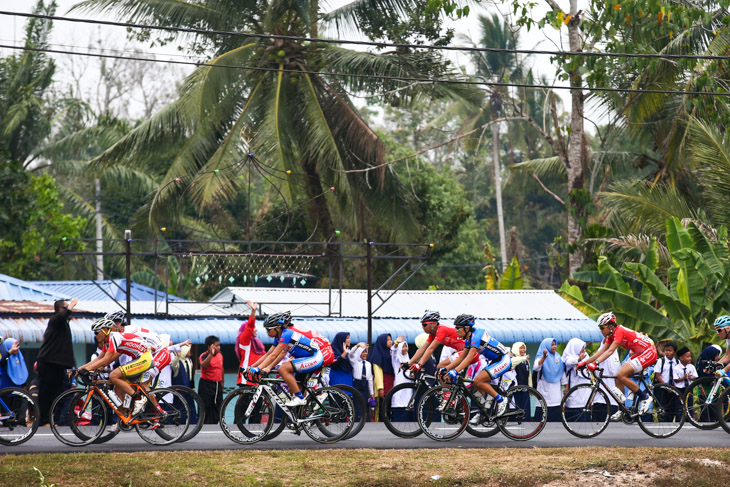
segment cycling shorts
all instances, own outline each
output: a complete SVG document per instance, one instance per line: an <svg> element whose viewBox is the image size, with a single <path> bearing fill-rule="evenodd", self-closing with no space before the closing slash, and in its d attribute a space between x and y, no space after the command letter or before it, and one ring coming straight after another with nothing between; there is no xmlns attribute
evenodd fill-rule
<svg viewBox="0 0 730 487"><path fill-rule="evenodd" d="M657 352L656 347L652 346L639 354L632 356L627 363L629 363L633 368L635 373L638 374L642 372L646 368L656 363L657 359Z"/></svg>
<svg viewBox="0 0 730 487"><path fill-rule="evenodd" d="M291 363L296 373L305 373L314 371L322 367L324 363L324 357L321 351L317 350L312 356L299 358L292 360Z"/></svg>
<svg viewBox="0 0 730 487"><path fill-rule="evenodd" d="M484 364L480 364L480 367L475 376L483 370L487 371L491 378L493 380L498 378L511 369L511 358L507 353L501 357L503 358L493 362L484 362Z"/></svg>
<svg viewBox="0 0 730 487"><path fill-rule="evenodd" d="M152 367L145 371L142 382L147 382L157 377L162 369L167 366L171 363L171 356L168 348L166 347L161 349L154 355L153 359L153 363Z"/></svg>
<svg viewBox="0 0 730 487"><path fill-rule="evenodd" d="M149 350L145 352L138 358L126 364L119 367L119 369L125 379L129 381L134 379L148 370L153 365L153 360L151 352Z"/></svg>

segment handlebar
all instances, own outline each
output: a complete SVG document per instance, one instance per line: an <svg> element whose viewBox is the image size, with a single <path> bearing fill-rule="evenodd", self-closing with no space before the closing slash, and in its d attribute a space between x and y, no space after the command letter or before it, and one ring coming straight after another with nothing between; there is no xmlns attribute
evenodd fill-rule
<svg viewBox="0 0 730 487"><path fill-rule="evenodd" d="M713 361L701 360L698 364L700 368L711 373L724 368L726 364L719 362Z"/></svg>

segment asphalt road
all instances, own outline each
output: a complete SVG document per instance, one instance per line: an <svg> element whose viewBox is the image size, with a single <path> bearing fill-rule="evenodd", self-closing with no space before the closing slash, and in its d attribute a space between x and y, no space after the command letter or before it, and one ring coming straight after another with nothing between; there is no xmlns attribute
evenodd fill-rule
<svg viewBox="0 0 730 487"><path fill-rule="evenodd" d="M298 436L286 430L275 439L249 446L238 445L226 438L217 425L205 426L199 435L187 442L163 447L157 447L147 444L134 432L121 433L108 443L77 448L62 445L53 435L48 427L43 427L25 444L13 447L0 447L0 454L96 452L132 452L158 450L169 451L202 450L250 450L333 449L353 449L362 448L385 449L462 448L491 448L498 447L521 448L573 447L584 446L659 447L730 447L730 435L721 429L707 431L699 430L687 424L673 437L666 439L655 439L645 434L638 427L612 422L603 433L596 438L588 440L579 439L569 434L560 423L549 423L537 438L523 442L509 440L500 434L486 439L475 438L465 432L461 437L449 442L436 442L422 435L413 439L402 439L394 436L380 423L368 423L360 434L354 438L331 445L318 444L304 434Z"/></svg>

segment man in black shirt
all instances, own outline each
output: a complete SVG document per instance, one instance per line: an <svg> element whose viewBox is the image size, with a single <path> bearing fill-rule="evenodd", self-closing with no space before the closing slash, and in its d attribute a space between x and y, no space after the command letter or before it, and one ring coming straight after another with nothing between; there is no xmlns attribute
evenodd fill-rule
<svg viewBox="0 0 730 487"><path fill-rule="evenodd" d="M78 298L73 298L69 304L64 300L55 301L54 306L55 313L49 320L37 358L37 370L39 381L39 395L38 399L40 412L40 425L49 423L50 407L57 396L66 389L67 381L66 370L72 368L75 364L71 332L69 322L71 313L78 302Z"/></svg>

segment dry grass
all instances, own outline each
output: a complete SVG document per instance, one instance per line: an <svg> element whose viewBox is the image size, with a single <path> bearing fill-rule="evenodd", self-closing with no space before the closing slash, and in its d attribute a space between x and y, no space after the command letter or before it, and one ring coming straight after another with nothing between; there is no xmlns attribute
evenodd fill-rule
<svg viewBox="0 0 730 487"><path fill-rule="evenodd" d="M110 454L79 453L69 454L7 455L0 457L0 476L3 485L40 486L38 474L32 467L37 467L45 477L45 485L60 487L120 486L124 487L225 486L279 486L376 487L396 486L411 487L482 486L528 487L539 486L562 487L582 484L650 487L730 485L730 449L626 448L585 448L556 449L466 449L418 450L217 451L124 453ZM607 471L612 477L583 472L590 469ZM441 476L437 481L430 478L435 475Z"/></svg>

